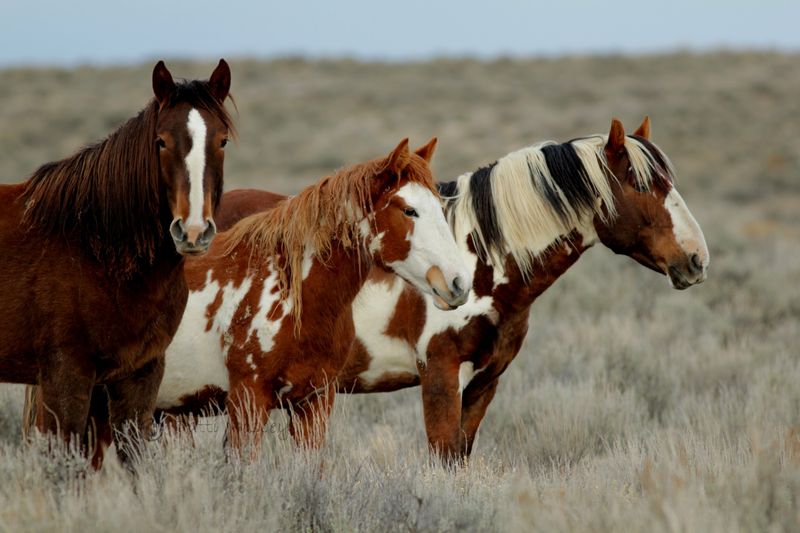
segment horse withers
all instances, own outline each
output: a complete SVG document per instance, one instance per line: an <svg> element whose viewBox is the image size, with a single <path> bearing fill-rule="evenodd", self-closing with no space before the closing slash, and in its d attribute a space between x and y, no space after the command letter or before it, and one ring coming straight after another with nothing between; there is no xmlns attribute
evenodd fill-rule
<svg viewBox="0 0 800 533"><path fill-rule="evenodd" d="M0 382L39 384L41 399L36 417L40 430L59 433L68 441L85 434L93 386L105 386L111 424L122 431L131 425L141 434L149 429L164 364L164 352L180 321L188 294L183 272L184 256L206 252L215 234L213 215L222 191L224 147L234 128L224 105L230 86L230 68L222 59L208 81L175 82L162 61L155 66L152 77L154 97L143 110L105 139L63 160L43 165L23 184L0 186L0 316L5 317L0 333ZM123 462L129 459L125 446L117 446Z"/></svg>

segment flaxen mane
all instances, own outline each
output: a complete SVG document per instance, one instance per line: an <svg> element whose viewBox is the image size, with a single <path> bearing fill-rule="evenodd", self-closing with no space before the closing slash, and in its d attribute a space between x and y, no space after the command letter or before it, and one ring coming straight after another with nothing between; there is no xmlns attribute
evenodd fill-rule
<svg viewBox="0 0 800 533"><path fill-rule="evenodd" d="M45 164L35 171L27 182L22 199L25 203L24 222L55 238L66 238L76 241L107 268L121 278L127 278L144 266L152 264L164 234L164 225L171 217L168 204L161 201L158 151L155 142L159 105L154 99L147 107L102 141L84 148L72 156L62 160ZM213 114L234 133L232 121L225 108L212 96L207 82L195 81L179 83L169 98L168 107L184 102ZM222 191L215 191L215 203L219 200Z"/></svg>
<svg viewBox="0 0 800 533"><path fill-rule="evenodd" d="M548 141L510 153L493 164L461 176L454 182L440 185L441 195L448 200L447 216L457 238L470 233L479 256L495 265L503 265L507 254L511 254L525 277L530 275L535 257L575 229L591 223L594 216L606 219L616 217L614 198L609 180L615 178L607 166L604 149L608 135L597 135L560 144ZM638 187L647 190L654 185L660 186L673 175L672 165L664 153L641 137L627 136L624 144Z"/></svg>
<svg viewBox="0 0 800 533"><path fill-rule="evenodd" d="M324 262L329 258L334 241L338 241L345 249L355 249L358 255L365 254L362 222L373 210L371 191L373 179L389 171L389 159L385 157L341 169L298 194L282 201L270 210L247 217L230 229L226 254L243 244L248 247L252 260L271 263L271 269L277 269L282 296L290 298L295 320L295 329L299 331L302 306L302 264L307 249L316 258ZM390 188L396 189L401 179L422 184L438 196L427 162L415 154L410 154L410 160Z"/></svg>

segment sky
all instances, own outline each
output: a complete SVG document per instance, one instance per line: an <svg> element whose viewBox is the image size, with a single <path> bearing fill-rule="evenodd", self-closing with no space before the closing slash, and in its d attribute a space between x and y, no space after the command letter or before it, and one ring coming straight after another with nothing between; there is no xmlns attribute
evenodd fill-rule
<svg viewBox="0 0 800 533"><path fill-rule="evenodd" d="M420 60L438 56L470 56L488 58L503 56L559 56L572 54L645 53L679 50L740 49L754 48L800 51L800 0L550 0L546 2L518 0L327 0L238 1L234 0L126 0L0 0L0 66L136 63L156 59L214 59L220 57L274 57L278 56L349 57L366 60Z"/></svg>

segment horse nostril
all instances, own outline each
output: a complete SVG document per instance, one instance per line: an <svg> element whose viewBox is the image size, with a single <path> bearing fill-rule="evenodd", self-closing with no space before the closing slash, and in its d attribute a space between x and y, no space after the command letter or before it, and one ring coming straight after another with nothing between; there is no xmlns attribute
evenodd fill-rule
<svg viewBox="0 0 800 533"><path fill-rule="evenodd" d="M178 218L171 223L169 230L171 235L175 242L184 242L187 238L187 234L185 226L182 219Z"/></svg>
<svg viewBox="0 0 800 533"><path fill-rule="evenodd" d="M690 258L690 262L696 271L701 272L702 272L703 268L703 266L702 261L700 257L697 253L693 253Z"/></svg>
<svg viewBox="0 0 800 533"><path fill-rule="evenodd" d="M217 232L215 224L212 219L207 219L206 224L206 228L200 236L198 240L200 242L207 244L213 239Z"/></svg>
<svg viewBox="0 0 800 533"><path fill-rule="evenodd" d="M452 290L453 294L457 297L463 294L464 289L462 285L463 283L460 277L456 276L452 282Z"/></svg>

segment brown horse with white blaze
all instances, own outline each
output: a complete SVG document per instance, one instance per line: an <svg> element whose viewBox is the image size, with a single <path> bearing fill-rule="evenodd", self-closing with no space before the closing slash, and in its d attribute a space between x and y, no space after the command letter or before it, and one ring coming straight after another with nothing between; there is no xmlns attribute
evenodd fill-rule
<svg viewBox="0 0 800 533"><path fill-rule="evenodd" d="M213 213L221 195L223 175L223 146L233 132L231 120L223 105L230 88L230 68L222 59L208 81L175 82L162 61L155 66L152 78L155 97L146 107L103 141L85 148L69 158L41 166L24 184L0 186L0 314L4 322L0 335L0 382L41 385L36 425L43 431L58 432L67 440L85 434L93 387L104 385L111 424L122 431L131 423L141 432L148 431L164 366L164 352L180 322L188 292L183 271L184 255L204 254L215 234ZM118 447L122 460L129 459L124 446Z"/></svg>

